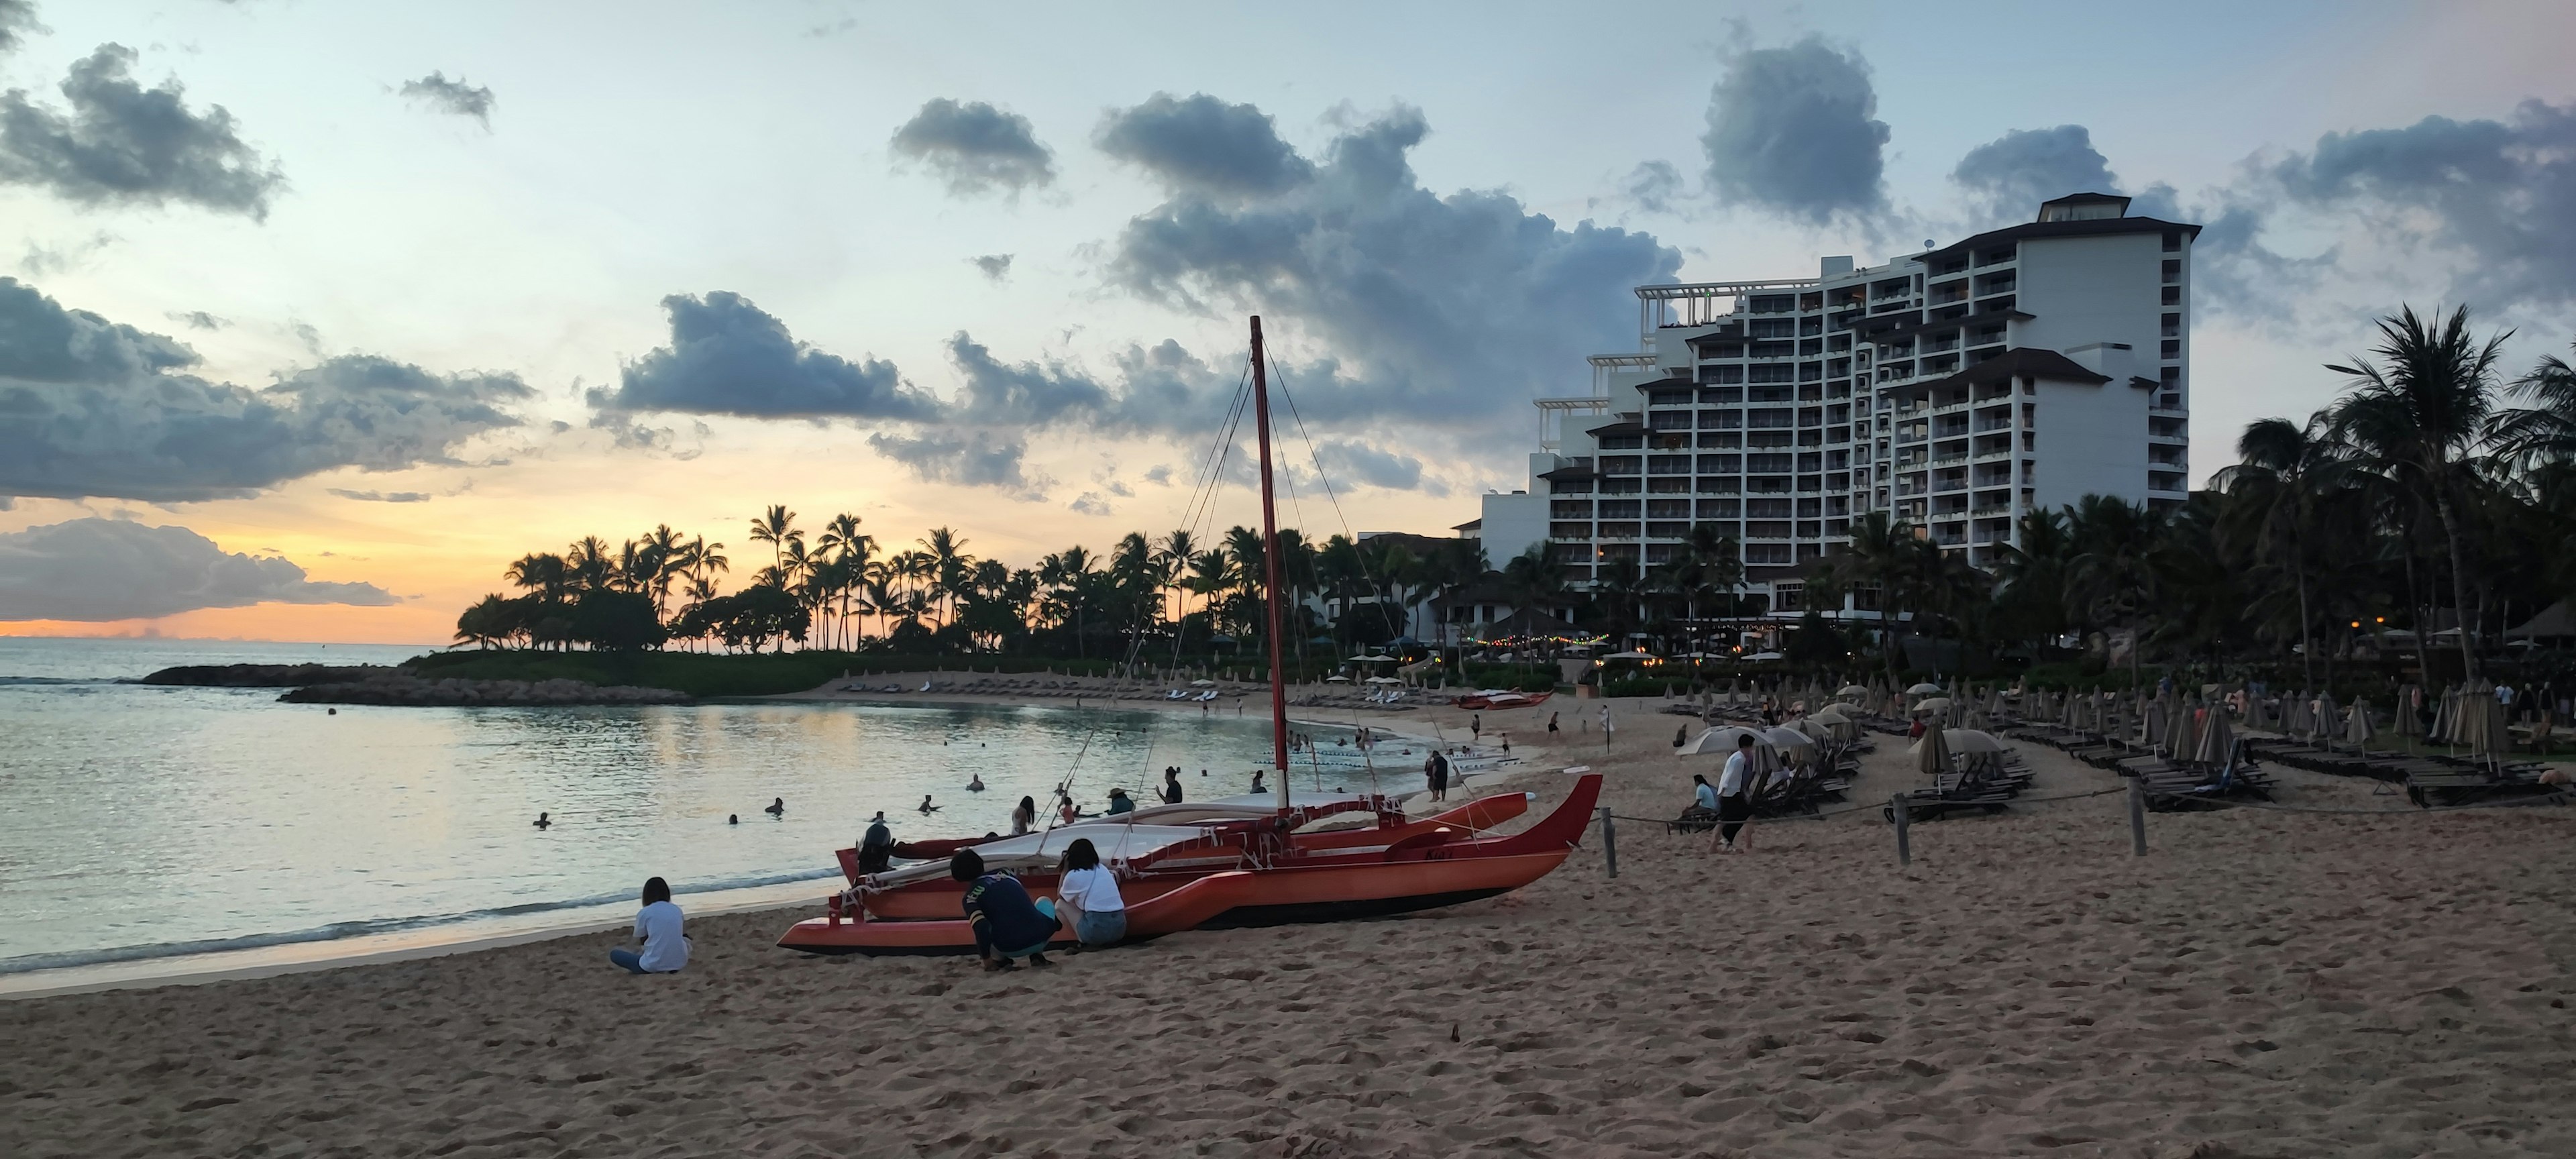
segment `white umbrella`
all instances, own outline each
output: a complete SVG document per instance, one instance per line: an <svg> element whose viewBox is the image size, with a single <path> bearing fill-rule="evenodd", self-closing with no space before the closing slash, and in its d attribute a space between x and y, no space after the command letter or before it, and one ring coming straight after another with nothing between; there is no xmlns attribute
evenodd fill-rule
<svg viewBox="0 0 2576 1159"><path fill-rule="evenodd" d="M1947 697L1930 697L1913 704L1912 711L1914 715L1921 715L1947 713L1953 702Z"/></svg>
<svg viewBox="0 0 2576 1159"><path fill-rule="evenodd" d="M1785 752L1795 750L1813 750L1816 746L1814 738L1799 730L1787 727L1774 727L1763 730L1761 735L1775 746Z"/></svg>
<svg viewBox="0 0 2576 1159"><path fill-rule="evenodd" d="M1365 679L1364 683L1385 685L1402 684L1401 680L1393 677L1379 676L1373 676Z"/></svg>
<svg viewBox="0 0 2576 1159"><path fill-rule="evenodd" d="M2006 751L2006 746L1989 732L1970 729L1945 729L1944 743L1953 753L2000 753Z"/></svg>
<svg viewBox="0 0 2576 1159"><path fill-rule="evenodd" d="M1681 750L1682 755L1716 754L1725 755L1737 752L1740 737L1749 735L1754 738L1756 750L1777 749L1761 731L1734 726L1725 726L1706 731L1692 741Z"/></svg>
<svg viewBox="0 0 2576 1159"><path fill-rule="evenodd" d="M1869 695L1871 690L1863 686L1854 684L1842 687L1835 694L1839 697L1864 697Z"/></svg>
<svg viewBox="0 0 2576 1159"><path fill-rule="evenodd" d="M2351 707L2343 738L2356 746L2357 751L2365 748L2374 737L2367 700L2357 699Z"/></svg>
<svg viewBox="0 0 2576 1159"><path fill-rule="evenodd" d="M1326 678L1326 682L1339 683L1346 683L1350 682L1350 678L1340 675L1333 675Z"/></svg>
<svg viewBox="0 0 2576 1159"><path fill-rule="evenodd" d="M1908 695L1927 695L1940 693L1942 689L1936 684L1925 682L1910 686L1905 690Z"/></svg>
<svg viewBox="0 0 2576 1159"><path fill-rule="evenodd" d="M1348 656L1347 660L1351 662L1371 663L1376 662L1393 662L1397 657L1381 655L1363 655Z"/></svg>
<svg viewBox="0 0 2576 1159"><path fill-rule="evenodd" d="M1217 682L1206 679L1198 679L1190 682L1191 687L1215 687Z"/></svg>

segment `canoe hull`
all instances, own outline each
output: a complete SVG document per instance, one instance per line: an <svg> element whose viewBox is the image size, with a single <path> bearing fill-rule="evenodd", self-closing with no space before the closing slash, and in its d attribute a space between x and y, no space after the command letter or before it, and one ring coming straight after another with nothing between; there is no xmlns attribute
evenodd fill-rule
<svg viewBox="0 0 2576 1159"><path fill-rule="evenodd" d="M972 954L977 950L971 922L960 919L928 921L837 921L825 918L800 921L779 940L780 947L827 955L907 956ZM1149 901L1128 906L1128 941L1144 940L1195 928L1250 899L1253 874L1238 871L1198 877ZM1073 942L1070 932L1060 930L1051 944L1064 945Z"/></svg>

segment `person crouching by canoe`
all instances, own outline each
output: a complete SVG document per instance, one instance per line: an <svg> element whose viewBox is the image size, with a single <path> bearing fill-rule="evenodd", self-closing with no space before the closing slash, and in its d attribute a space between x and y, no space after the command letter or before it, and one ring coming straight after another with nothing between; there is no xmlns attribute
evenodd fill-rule
<svg viewBox="0 0 2576 1159"><path fill-rule="evenodd" d="M884 813L879 810L865 831L858 848L858 862L860 870L867 873L882 872L890 868L893 840Z"/></svg>
<svg viewBox="0 0 2576 1159"><path fill-rule="evenodd" d="M664 878L656 876L645 882L641 895L642 906L634 925L634 936L641 945L640 951L631 951L619 946L608 951L611 962L633 974L677 973L686 965L690 946L683 932L683 912L672 901L672 892Z"/></svg>
<svg viewBox="0 0 2576 1159"><path fill-rule="evenodd" d="M1014 959L1026 958L1033 967L1050 966L1043 954L1059 925L1051 907L1033 902L1019 881L1005 874L985 874L983 859L972 848L958 851L951 860L951 878L967 884L961 904L964 917L970 922L978 950L987 970L1015 969Z"/></svg>
<svg viewBox="0 0 2576 1159"><path fill-rule="evenodd" d="M1096 848L1089 839L1077 839L1067 847L1057 899L1057 914L1085 950L1104 948L1124 939L1127 915L1113 872L1101 866Z"/></svg>

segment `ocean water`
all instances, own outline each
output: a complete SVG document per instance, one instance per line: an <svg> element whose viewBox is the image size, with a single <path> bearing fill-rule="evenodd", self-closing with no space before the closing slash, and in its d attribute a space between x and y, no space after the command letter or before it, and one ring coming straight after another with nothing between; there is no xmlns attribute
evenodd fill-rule
<svg viewBox="0 0 2576 1159"><path fill-rule="evenodd" d="M398 662L421 648L0 637L0 978L203 955L274 950L326 957L334 944L380 944L387 936L457 938L626 913L646 876L667 877L686 906L751 890L823 897L838 874L831 851L854 843L873 810L885 809L900 839L1007 831L1009 811L1025 793L1041 802L1070 770L1076 798L1094 809L1113 784L1140 795L1176 764L1192 797L1239 794L1269 751L1267 720L1252 705L1243 717L1035 706L978 708L759 703L690 706L442 709L279 704L276 689L158 688L131 681L175 664ZM1297 783L1369 784L1355 751L1328 746ZM1385 787L1411 787L1413 778L1381 768ZM914 810L927 793L942 810L926 816ZM762 812L774 797L786 801L783 819ZM544 832L530 824L541 810L556 823ZM963 789L979 773L989 791Z"/></svg>

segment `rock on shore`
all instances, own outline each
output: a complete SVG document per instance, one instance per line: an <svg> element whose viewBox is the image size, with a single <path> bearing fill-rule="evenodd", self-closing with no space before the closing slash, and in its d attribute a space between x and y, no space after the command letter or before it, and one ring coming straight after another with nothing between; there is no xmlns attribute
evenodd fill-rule
<svg viewBox="0 0 2576 1159"><path fill-rule="evenodd" d="M412 706L533 706L666 704L687 703L691 697L673 690L630 686L604 686L568 679L549 679L544 681L445 679L425 680L405 671L379 670L355 680L315 684L294 689L279 698L286 702Z"/></svg>

